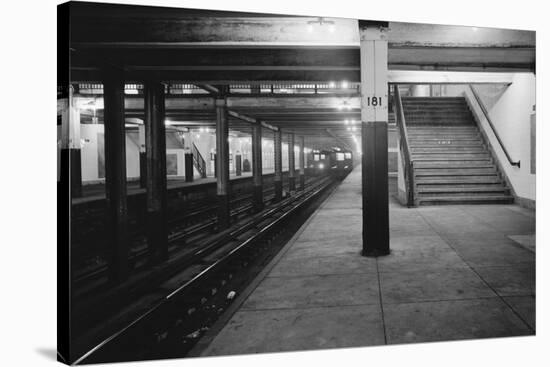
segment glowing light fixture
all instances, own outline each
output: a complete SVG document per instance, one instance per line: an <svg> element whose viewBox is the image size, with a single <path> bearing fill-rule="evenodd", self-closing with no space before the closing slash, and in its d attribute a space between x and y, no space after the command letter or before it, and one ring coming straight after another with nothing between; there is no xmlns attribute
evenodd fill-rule
<svg viewBox="0 0 550 367"><path fill-rule="evenodd" d="M313 26L318 24L320 27L326 24L326 25L330 26L328 28L329 32L333 33L335 30L335 22L331 20L327 20L322 17L320 17L315 20L312 20L307 22L308 26L308 32L313 32Z"/></svg>
<svg viewBox="0 0 550 367"><path fill-rule="evenodd" d="M343 82L342 80L341 87L343 89L347 89L348 87L348 82L344 80Z"/></svg>
<svg viewBox="0 0 550 367"><path fill-rule="evenodd" d="M337 108L339 110L344 110L344 109L349 111L350 109L351 111L351 105L347 102L349 101L343 101L342 104L338 105Z"/></svg>

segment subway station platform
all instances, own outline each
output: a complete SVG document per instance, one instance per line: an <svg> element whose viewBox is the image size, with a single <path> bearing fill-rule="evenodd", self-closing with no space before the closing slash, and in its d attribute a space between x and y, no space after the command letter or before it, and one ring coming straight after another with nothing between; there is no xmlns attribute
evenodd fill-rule
<svg viewBox="0 0 550 367"><path fill-rule="evenodd" d="M423 207L408 209L397 203L390 190L390 256L375 258L361 257L361 167L357 166L343 182L263 271L235 301L229 310L199 342L190 355L207 356L305 350L390 344L531 335L535 335L535 212L515 205L467 205Z"/></svg>
<svg viewBox="0 0 550 367"><path fill-rule="evenodd" d="M79 204L97 200L105 199L105 183L91 183L82 186L82 197L72 198L72 204ZM168 177L167 182L167 189L169 190L202 185L216 182L216 177L212 176L204 178L196 177L191 181L187 181L182 177ZM131 195L142 194L146 192L145 188L140 187L140 181L138 180L127 181L127 195ZM232 172L230 175L230 181L249 178L252 178L252 172L243 172L238 176ZM274 169L263 170L263 175L269 175L274 173ZM285 174L288 170L281 171Z"/></svg>
<svg viewBox="0 0 550 367"><path fill-rule="evenodd" d="M83 195L79 198L73 198L72 202L76 204L83 202L92 201L100 199L105 199L105 183L94 183L92 184L84 185L82 188ZM167 189L173 189L216 182L216 177L208 177L204 178L196 177L193 181L187 182L182 176L177 178L167 178ZM127 183L127 194L130 195L147 192L145 188L140 187L140 180L134 180ZM233 174L229 175L231 180L249 177L253 177L251 172L243 172L239 177Z"/></svg>

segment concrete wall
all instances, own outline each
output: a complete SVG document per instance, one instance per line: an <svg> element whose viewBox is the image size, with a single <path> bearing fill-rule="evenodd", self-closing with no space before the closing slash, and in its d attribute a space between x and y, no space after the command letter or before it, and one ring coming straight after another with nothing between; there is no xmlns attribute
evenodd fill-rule
<svg viewBox="0 0 550 367"><path fill-rule="evenodd" d="M82 178L83 184L100 182L104 180L104 124L80 124L81 146L81 160ZM137 131L127 131L126 136L126 168L128 180L136 180L140 177L139 154L139 140ZM175 177L184 175L183 154L183 149L167 149L167 154L175 154L177 157L177 175L170 175Z"/></svg>

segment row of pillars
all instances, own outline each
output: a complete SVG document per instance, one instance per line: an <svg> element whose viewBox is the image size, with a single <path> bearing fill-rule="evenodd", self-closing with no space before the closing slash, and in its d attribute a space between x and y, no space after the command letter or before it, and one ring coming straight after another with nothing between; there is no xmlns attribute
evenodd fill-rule
<svg viewBox="0 0 550 367"><path fill-rule="evenodd" d="M129 275L128 254L128 220L126 172L124 80L122 71L111 69L104 72L104 128L105 150L106 229L108 245L112 252L109 264L110 279L115 283L125 280ZM141 176L146 190L146 216L147 226L146 233L150 256L149 261L151 265L162 263L168 259L167 220L167 201L165 111L164 85L157 81L145 81L144 86L144 123L145 149L140 150L140 164L145 174ZM216 113L216 170L218 209L218 228L222 230L230 227L230 190L229 173L228 112L225 98L217 98L215 103ZM253 209L258 212L263 209L262 155L262 125L258 122L252 126L253 196ZM62 169L62 179L69 183L72 198L80 194L79 176L80 148L76 144L65 146L62 150L62 156L66 156L70 169ZM275 160L275 201L282 200L282 132L278 129L274 132ZM295 141L294 133L289 133L289 191L296 190L294 153ZM68 119L62 127L70 129L65 136L70 137L75 134L79 120L70 115L76 108L66 108L64 119ZM300 137L300 189L304 190L305 176L304 138ZM73 98L70 92L68 100L70 106Z"/></svg>
<svg viewBox="0 0 550 367"><path fill-rule="evenodd" d="M386 37L387 23L359 21L360 38L362 147L363 256L379 256L389 254L389 231L387 141L388 99L387 76L387 41ZM105 156L106 162L106 209L107 237L112 253L110 264L111 280L120 281L128 277L128 259L125 138L124 99L124 83L122 72L118 70L109 70L104 73ZM148 238L152 263L167 260L166 197L166 172L164 110L164 88L160 83L147 81L144 85L145 103L146 168ZM229 224L229 172L228 121L226 101L220 98L216 100L217 195L219 202L218 217L220 228L226 228ZM263 205L261 167L261 127L257 123L253 128L253 159L254 207L259 211ZM281 150L282 134L280 130L274 133L275 149L275 200L282 200L282 164ZM294 136L290 133L289 176L289 185L291 189L295 186L294 165ZM68 155L69 162L80 159L79 154L69 143L67 152L62 152L62 157ZM303 189L304 148L302 139L300 153L300 182ZM62 172L71 176L71 162ZM73 177L65 177L71 188Z"/></svg>

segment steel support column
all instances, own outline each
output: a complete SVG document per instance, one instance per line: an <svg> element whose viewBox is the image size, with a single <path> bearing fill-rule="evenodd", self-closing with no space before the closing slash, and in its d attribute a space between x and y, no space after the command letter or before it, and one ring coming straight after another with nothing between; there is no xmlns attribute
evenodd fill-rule
<svg viewBox="0 0 550 367"><path fill-rule="evenodd" d="M289 191L293 191L296 189L295 178L295 154L294 150L295 144L295 137L294 133L290 133L288 136L288 148L289 170L288 178L289 182Z"/></svg>
<svg viewBox="0 0 550 367"><path fill-rule="evenodd" d="M225 99L216 99L216 158L215 162L216 166L217 190L218 202L218 228L222 230L229 227L230 221L229 194L229 157L228 128L227 104Z"/></svg>
<svg viewBox="0 0 550 367"><path fill-rule="evenodd" d="M187 148L184 155L185 178L186 183L187 182L192 182L194 179L194 171L193 158L193 154L191 150Z"/></svg>
<svg viewBox="0 0 550 367"><path fill-rule="evenodd" d="M164 121L165 112L164 95L164 85L158 82L148 81L144 83L144 100L146 159L146 196L147 218L147 238L149 249L150 260L152 264L159 263L168 259L166 200L167 183L166 174L166 137Z"/></svg>
<svg viewBox="0 0 550 367"><path fill-rule="evenodd" d="M304 136L300 136L300 142L299 161L300 189L302 192L305 188L305 141Z"/></svg>
<svg viewBox="0 0 550 367"><path fill-rule="evenodd" d="M139 157L140 179L140 188L146 188L147 183L146 185L147 179L146 180L147 170L146 146L145 142L145 125L138 125L139 145Z"/></svg>
<svg viewBox="0 0 550 367"><path fill-rule="evenodd" d="M260 123L253 125L252 130L252 154L253 176L253 205L255 213L263 209L263 195L262 162L262 130Z"/></svg>
<svg viewBox="0 0 550 367"><path fill-rule="evenodd" d="M104 111L105 167L106 215L107 241L111 254L109 264L109 276L111 281L120 282L128 277L128 246L127 229L128 223L127 200L126 154L125 147L125 122L124 83L122 71L110 69L104 72Z"/></svg>
<svg viewBox="0 0 550 367"><path fill-rule="evenodd" d="M61 120L61 149L60 154L63 161L67 161L69 170L68 172L70 192L70 196L74 198L82 196L82 184L81 161L80 128L80 112L75 100L73 97L74 89L72 85L69 85L66 107L62 113Z"/></svg>
<svg viewBox="0 0 550 367"><path fill-rule="evenodd" d="M235 155L235 175L237 176L241 176L242 174L242 156L238 150Z"/></svg>
<svg viewBox="0 0 550 367"><path fill-rule="evenodd" d="M362 156L363 246L362 255L367 256L377 256L389 254L389 238L388 163L387 159L388 145L387 140L388 102L387 69L388 44L386 34L388 22L381 22L359 21L361 81Z"/></svg>
<svg viewBox="0 0 550 367"><path fill-rule="evenodd" d="M274 201L277 202L282 199L282 134L281 130L279 130L274 132L274 171L275 169L274 176Z"/></svg>

